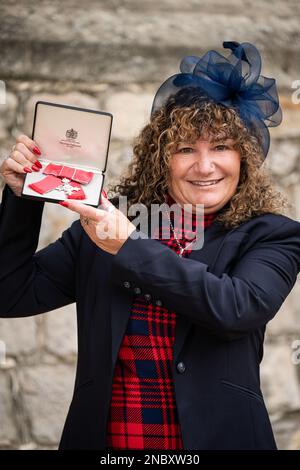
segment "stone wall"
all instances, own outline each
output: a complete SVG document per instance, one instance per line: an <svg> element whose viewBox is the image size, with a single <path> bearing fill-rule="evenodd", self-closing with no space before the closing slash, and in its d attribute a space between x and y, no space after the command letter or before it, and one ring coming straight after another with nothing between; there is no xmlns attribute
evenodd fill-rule
<svg viewBox="0 0 300 470"><path fill-rule="evenodd" d="M18 133L31 133L34 104L38 98L105 110L113 113L114 117L111 146L105 187L116 180L130 161L132 153L132 140L149 117L153 96L159 84L167 77L176 72L182 55L193 54L199 55L209 48L220 48L222 40L253 41L261 50L264 61L263 74L277 78L280 91L284 117L282 125L272 131L272 144L267 163L279 188L287 195L293 205L289 215L300 221L300 150L300 104L292 103L292 83L300 78L300 39L299 24L300 2L291 0L255 1L227 0L226 4L220 0L179 0L77 1L6 1L0 8L1 21L0 32L0 79L5 81L7 92L7 103L0 105L0 158L6 157ZM6 343L7 357L0 369L0 448L56 448L72 394L76 359L76 332L75 305L34 317L19 319L0 319L0 340ZM300 366L293 362L293 341L300 339L300 285L298 281L275 318L268 326L262 372L262 384L279 447L286 449L300 449ZM43 220L39 249L55 240L73 219L64 208L51 204L46 204Z"/></svg>

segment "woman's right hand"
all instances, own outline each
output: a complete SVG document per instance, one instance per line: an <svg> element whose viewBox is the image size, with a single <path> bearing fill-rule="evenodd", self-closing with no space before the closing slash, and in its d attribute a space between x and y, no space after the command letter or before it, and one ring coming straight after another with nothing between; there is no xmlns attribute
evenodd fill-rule
<svg viewBox="0 0 300 470"><path fill-rule="evenodd" d="M39 171L42 167L41 163L37 159L41 154L41 153L35 142L26 135L23 134L18 136L16 143L13 147L9 156L5 159L0 167L0 173L3 177L6 183L18 197L21 195L25 174L34 171Z"/></svg>

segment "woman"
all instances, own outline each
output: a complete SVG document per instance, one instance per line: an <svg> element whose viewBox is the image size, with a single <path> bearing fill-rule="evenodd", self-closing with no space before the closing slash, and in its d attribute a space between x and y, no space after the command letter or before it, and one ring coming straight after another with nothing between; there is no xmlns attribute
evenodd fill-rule
<svg viewBox="0 0 300 470"><path fill-rule="evenodd" d="M260 76L260 55L252 44L224 43L233 52L226 58L212 50L201 58L189 57L183 59L180 73L169 78L158 90L153 104L151 120L141 132L134 147L134 159L127 174L113 190L127 199L128 208L139 202L149 209L154 204L175 204L176 212L166 211L158 227L142 232L118 207L118 196L110 201L104 196L98 209L69 201L61 204L80 214L80 220L73 223L56 242L36 252L44 203L18 198L24 174L36 163L37 143L26 136L19 136L14 149L0 168L6 183L1 207L0 260L1 317L12 317L39 314L76 301L78 326L78 362L74 393L60 444L61 449L277 449L259 383L259 364L262 358L265 327L279 309L295 283L300 265L300 224L281 213L287 201L274 189L268 173L261 167L269 146L268 125L280 123L280 111L274 80ZM200 220L205 244L199 249L193 249L196 228ZM105 231L112 226L119 228L114 236L105 238ZM204 219L199 218L198 205L204 206ZM184 212L186 203L193 209ZM178 232L184 221L184 232Z"/></svg>

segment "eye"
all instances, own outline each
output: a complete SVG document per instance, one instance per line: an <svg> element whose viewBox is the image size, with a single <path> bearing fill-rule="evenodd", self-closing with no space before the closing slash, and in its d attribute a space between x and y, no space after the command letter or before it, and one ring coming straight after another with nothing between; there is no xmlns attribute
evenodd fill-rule
<svg viewBox="0 0 300 470"><path fill-rule="evenodd" d="M189 147L183 147L179 149L178 148L177 153L191 153L195 150L193 148Z"/></svg>
<svg viewBox="0 0 300 470"><path fill-rule="evenodd" d="M228 145L224 144L220 144L213 147L213 149L217 151L223 151L228 150L231 148Z"/></svg>

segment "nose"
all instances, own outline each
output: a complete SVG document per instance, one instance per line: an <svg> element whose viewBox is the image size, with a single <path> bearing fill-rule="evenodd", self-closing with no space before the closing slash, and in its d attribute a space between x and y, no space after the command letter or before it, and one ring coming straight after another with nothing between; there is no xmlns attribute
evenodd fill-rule
<svg viewBox="0 0 300 470"><path fill-rule="evenodd" d="M198 151L196 155L196 159L194 163L193 164L194 170L200 174L207 175L215 171L215 164L211 156L205 151Z"/></svg>

